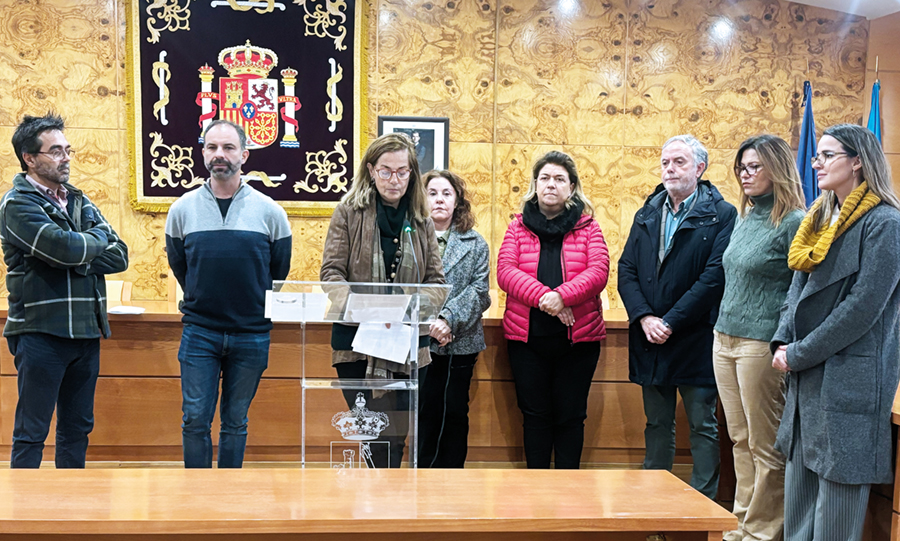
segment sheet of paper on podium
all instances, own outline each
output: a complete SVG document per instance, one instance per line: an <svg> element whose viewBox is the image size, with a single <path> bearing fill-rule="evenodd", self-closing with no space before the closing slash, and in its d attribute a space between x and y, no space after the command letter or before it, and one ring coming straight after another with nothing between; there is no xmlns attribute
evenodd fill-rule
<svg viewBox="0 0 900 541"><path fill-rule="evenodd" d="M353 351L359 353L403 364L407 363L409 355L412 327L401 323L378 323L370 322L360 324L351 346Z"/></svg>
<svg viewBox="0 0 900 541"><path fill-rule="evenodd" d="M328 295L324 293L275 292L267 291L265 302L265 317L278 322L292 322L323 321L329 302Z"/></svg>
<svg viewBox="0 0 900 541"><path fill-rule="evenodd" d="M403 321L411 299L411 295L367 294L357 294L351 293L347 301L345 320L351 322L399 322Z"/></svg>

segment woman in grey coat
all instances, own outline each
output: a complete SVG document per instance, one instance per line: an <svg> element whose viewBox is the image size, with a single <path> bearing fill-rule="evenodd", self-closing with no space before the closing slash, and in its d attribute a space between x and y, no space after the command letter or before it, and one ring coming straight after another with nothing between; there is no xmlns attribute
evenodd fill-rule
<svg viewBox="0 0 900 541"><path fill-rule="evenodd" d="M828 128L820 140L814 166L822 193L802 222L790 249L788 263L795 273L772 344L774 367L787 373L787 396L776 447L787 456L785 479L785 538L792 540L844 540L860 538L871 484L891 482L891 407L897 387L900 352L900 201L893 191L889 168L876 137L863 127L845 124Z"/></svg>
<svg viewBox="0 0 900 541"><path fill-rule="evenodd" d="M463 468L467 453L469 387L478 353L486 348L482 324L482 313L490 306L489 285L489 248L482 236L472 229L475 222L462 179L450 171L436 170L424 174L423 180L441 252L445 276L452 289L437 321L431 327L432 344L431 349L432 363L426 376L421 394L419 467Z"/></svg>

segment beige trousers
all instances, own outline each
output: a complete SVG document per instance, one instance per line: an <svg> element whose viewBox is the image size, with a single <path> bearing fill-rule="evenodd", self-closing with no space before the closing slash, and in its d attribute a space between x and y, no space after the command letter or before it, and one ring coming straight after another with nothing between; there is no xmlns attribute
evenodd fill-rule
<svg viewBox="0 0 900 541"><path fill-rule="evenodd" d="M784 406L784 375L772 367L772 356L767 342L741 338L715 332L713 357L715 374L719 395L726 418L729 435L733 443L734 467L736 475L736 492L733 512L738 519L738 530L726 533L725 541L748 540L779 540L783 539L785 457L773 447Z"/></svg>

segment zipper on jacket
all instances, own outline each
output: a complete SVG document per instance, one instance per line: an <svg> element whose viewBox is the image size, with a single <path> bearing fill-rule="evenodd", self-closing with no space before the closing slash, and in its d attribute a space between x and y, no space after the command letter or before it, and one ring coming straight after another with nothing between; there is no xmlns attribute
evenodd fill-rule
<svg viewBox="0 0 900 541"><path fill-rule="evenodd" d="M571 235L575 228L564 235L560 253L562 273L563 275L563 283L567 282L567 272L564 254L565 254L565 240L567 236ZM567 333L570 345L574 345L573 339L573 335L574 321L572 326L567 326ZM573 320L574 318L574 312L573 314Z"/></svg>

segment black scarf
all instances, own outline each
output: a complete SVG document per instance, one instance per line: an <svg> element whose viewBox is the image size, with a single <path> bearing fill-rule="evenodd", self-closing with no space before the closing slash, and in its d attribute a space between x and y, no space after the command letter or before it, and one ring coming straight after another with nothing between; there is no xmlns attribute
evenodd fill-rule
<svg viewBox="0 0 900 541"><path fill-rule="evenodd" d="M536 201L531 201L525 204L522 214L524 225L538 236L541 248L536 278L547 287L556 288L564 282L562 263L562 248L564 235L573 229L580 218L584 207L582 202L576 200L574 204L549 221L540 210ZM557 317L550 316L537 308L530 308L529 338L567 334L568 330Z"/></svg>
<svg viewBox="0 0 900 541"><path fill-rule="evenodd" d="M575 200L573 205L564 209L561 213L552 219L548 219L540 210L536 200L525 203L522 214L524 224L539 237L542 243L557 241L574 228L581 216L584 206L581 201Z"/></svg>
<svg viewBox="0 0 900 541"><path fill-rule="evenodd" d="M409 195L405 194L400 200L397 209L384 204L380 195L376 193L376 220L380 234L380 244L382 249L385 266L385 276L391 278L392 271L391 264L399 265L399 251L402 244L400 240L407 217L410 201Z"/></svg>

